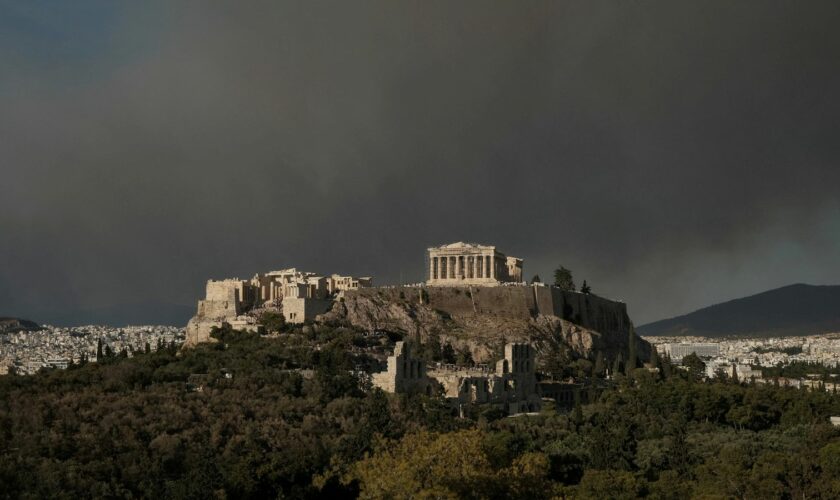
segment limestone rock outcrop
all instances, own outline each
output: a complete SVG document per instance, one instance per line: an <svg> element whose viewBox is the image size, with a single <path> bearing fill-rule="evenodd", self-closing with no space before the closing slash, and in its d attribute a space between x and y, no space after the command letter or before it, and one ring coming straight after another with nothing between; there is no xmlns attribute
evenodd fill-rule
<svg viewBox="0 0 840 500"><path fill-rule="evenodd" d="M477 363L492 359L493 349L508 342L531 342L543 353L558 349L572 358L581 357L592 358L599 350L609 359L621 352L626 356L632 326L624 304L592 295L561 291L547 287L510 286L512 287L376 288L346 292L328 313L318 317L318 322L343 324L371 331L386 331L400 333L409 338L425 342L433 338L452 344L456 349L468 349ZM646 358L651 350L649 344L635 335L639 357Z"/></svg>

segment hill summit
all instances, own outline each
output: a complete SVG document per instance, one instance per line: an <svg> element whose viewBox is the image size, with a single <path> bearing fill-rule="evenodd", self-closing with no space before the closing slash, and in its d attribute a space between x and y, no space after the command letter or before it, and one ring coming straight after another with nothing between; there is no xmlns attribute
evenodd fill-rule
<svg viewBox="0 0 840 500"><path fill-rule="evenodd" d="M638 334L652 336L697 336L712 337L735 336L752 336L769 337L807 335L840 331L840 285L820 286L801 284L794 284L757 294L706 307L688 314L643 325L637 328Z"/></svg>
<svg viewBox="0 0 840 500"><path fill-rule="evenodd" d="M31 321L23 319L10 317L0 317L0 334L11 333L22 331L37 331L42 329L42 327Z"/></svg>

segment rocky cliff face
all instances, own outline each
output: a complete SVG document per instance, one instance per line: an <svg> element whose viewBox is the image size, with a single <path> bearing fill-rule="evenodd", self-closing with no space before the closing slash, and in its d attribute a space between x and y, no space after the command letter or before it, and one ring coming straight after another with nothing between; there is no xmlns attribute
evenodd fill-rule
<svg viewBox="0 0 840 500"><path fill-rule="evenodd" d="M432 338L451 343L455 348L468 349L477 362L488 361L499 346L511 341L531 341L542 352L558 349L572 358L580 357L593 358L599 350L609 359L621 352L626 356L631 325L624 304L593 296L555 291L554 298L547 287L468 287L425 288L402 287L361 289L346 292L328 313L319 317L319 322L344 324L372 331L377 330L401 333L407 337L425 342ZM650 347L648 343L635 336L639 357L649 357Z"/></svg>

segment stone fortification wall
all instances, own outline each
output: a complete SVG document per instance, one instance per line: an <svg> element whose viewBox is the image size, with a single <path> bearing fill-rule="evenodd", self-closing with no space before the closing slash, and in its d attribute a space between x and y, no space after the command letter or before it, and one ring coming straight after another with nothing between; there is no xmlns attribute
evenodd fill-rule
<svg viewBox="0 0 840 500"><path fill-rule="evenodd" d="M626 332L632 327L627 313L626 304L594 295L576 292L564 291L554 287L533 286L535 310L536 314L553 315L574 323L599 332Z"/></svg>
<svg viewBox="0 0 840 500"><path fill-rule="evenodd" d="M492 287L424 287L428 305L433 309L443 312L453 317L490 316L527 320L542 315L556 316L589 329L601 332L627 332L631 326L625 304L594 295L563 291L554 287L542 286L498 286ZM415 287L400 287L396 288L373 288L345 292L370 297L379 297L389 301L407 300L420 301L421 288Z"/></svg>

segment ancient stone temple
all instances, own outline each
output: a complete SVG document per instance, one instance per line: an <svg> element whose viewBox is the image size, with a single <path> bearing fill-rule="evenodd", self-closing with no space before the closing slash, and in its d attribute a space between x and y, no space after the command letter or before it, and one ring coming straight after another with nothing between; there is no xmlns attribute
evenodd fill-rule
<svg viewBox="0 0 840 500"><path fill-rule="evenodd" d="M480 285L495 285L506 282L522 282L523 260L515 257L507 257L492 246L458 242L437 247L428 248L428 273L427 284L433 286Z"/></svg>

